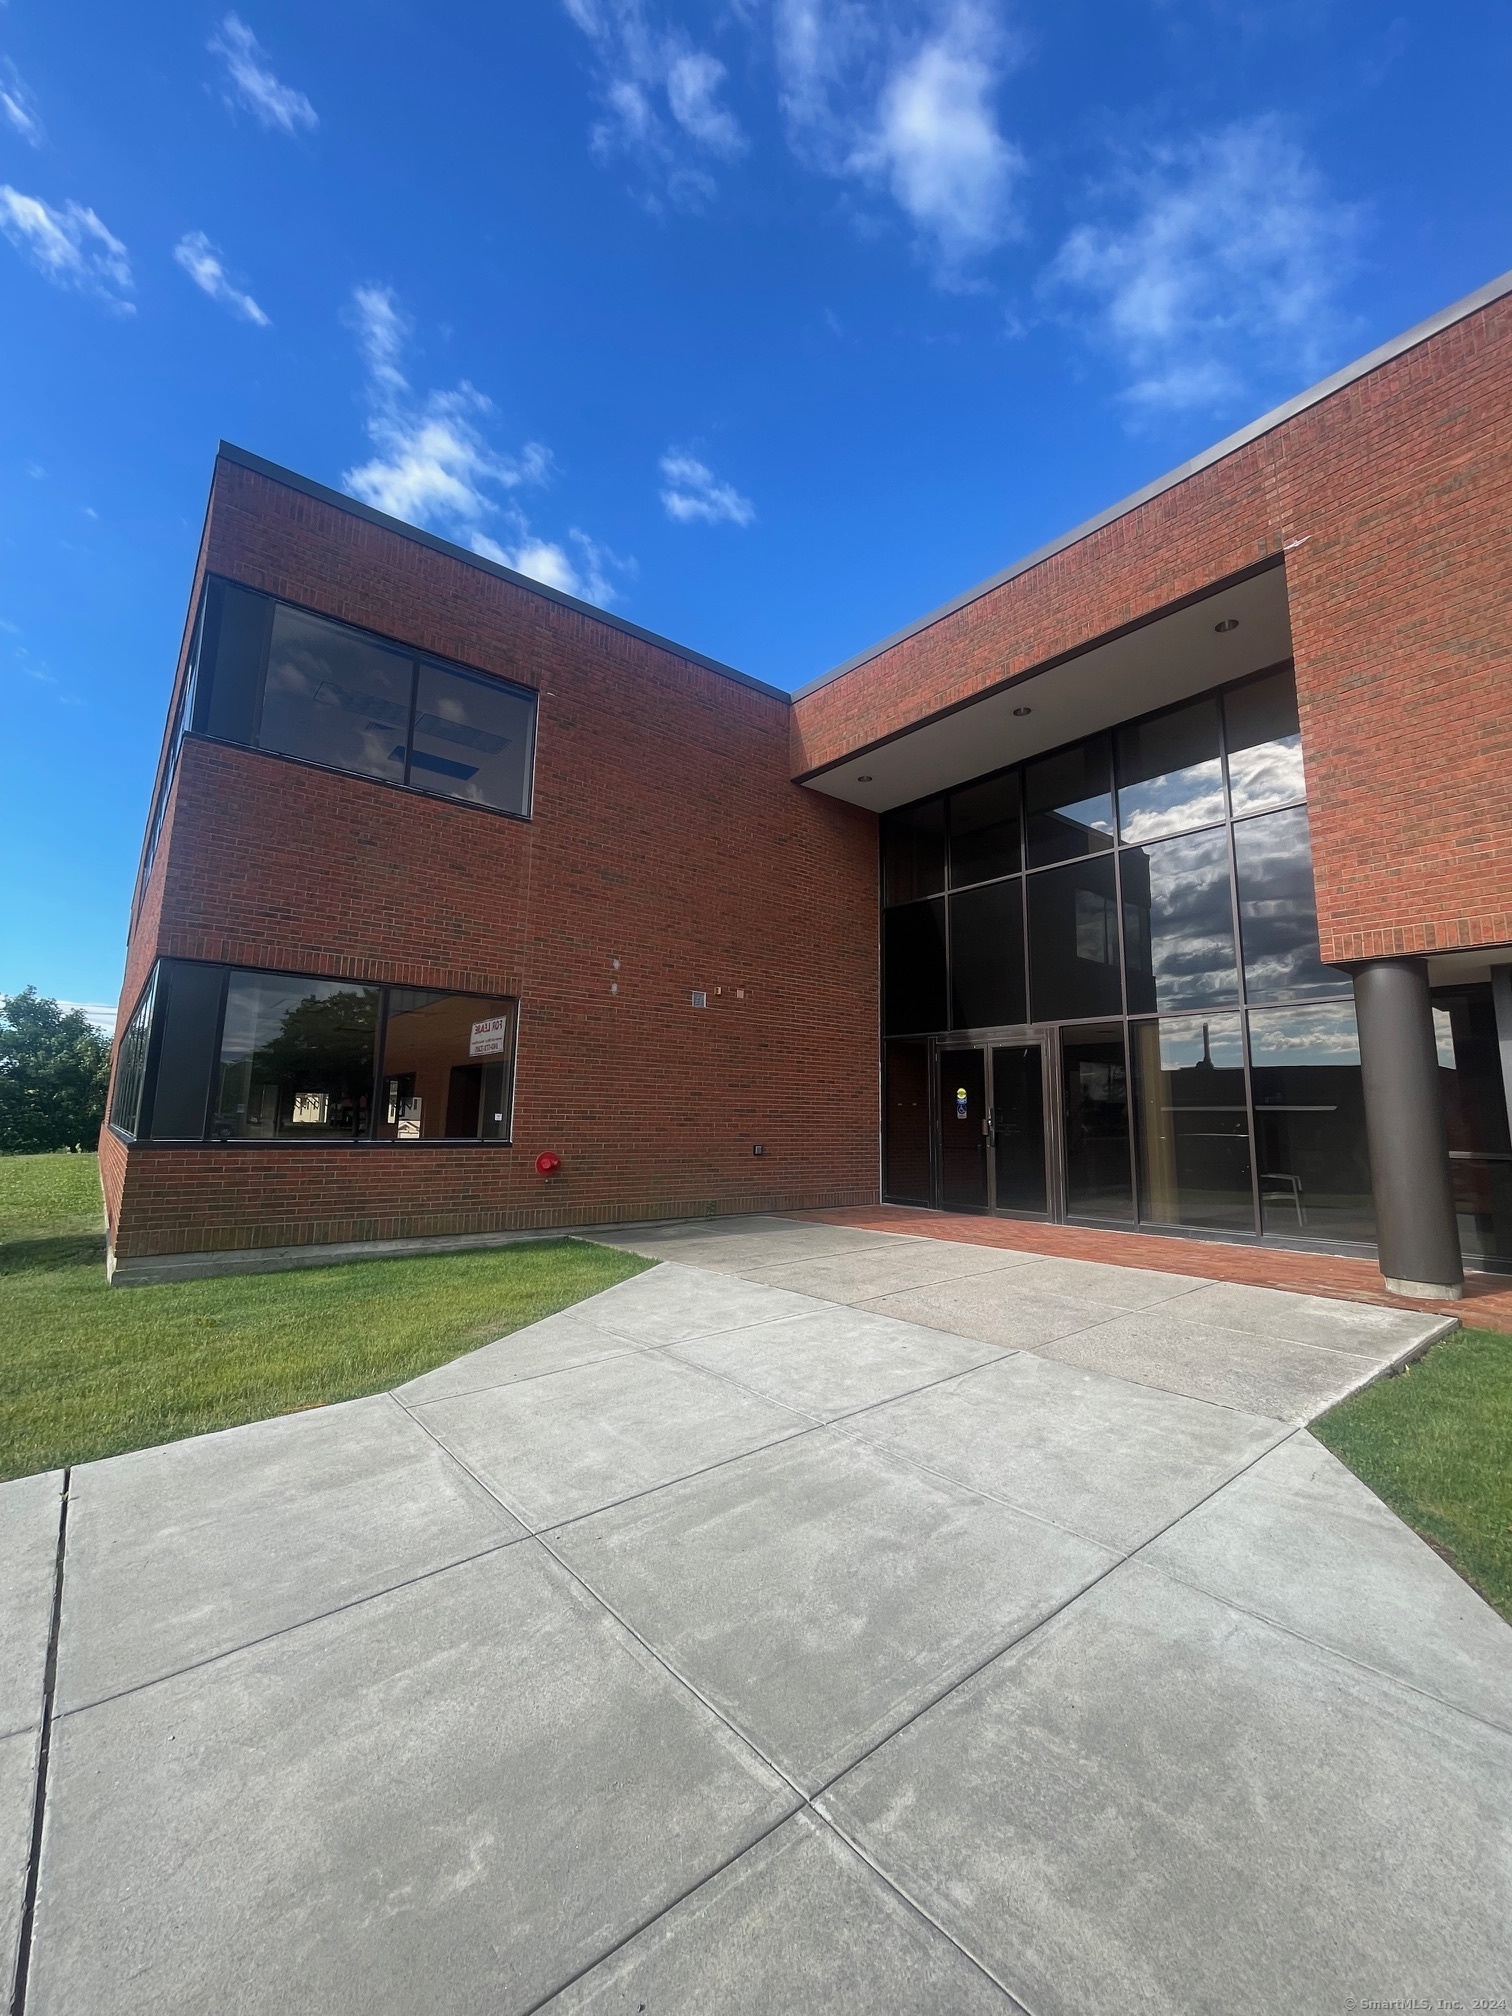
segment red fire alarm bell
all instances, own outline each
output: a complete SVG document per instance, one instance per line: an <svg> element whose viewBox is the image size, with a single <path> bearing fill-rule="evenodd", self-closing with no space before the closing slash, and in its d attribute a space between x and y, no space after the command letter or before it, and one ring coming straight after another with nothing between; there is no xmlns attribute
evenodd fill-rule
<svg viewBox="0 0 1512 2016"><path fill-rule="evenodd" d="M535 1165L539 1174L549 1178L560 1172L562 1159L552 1151L545 1151L538 1156Z"/></svg>

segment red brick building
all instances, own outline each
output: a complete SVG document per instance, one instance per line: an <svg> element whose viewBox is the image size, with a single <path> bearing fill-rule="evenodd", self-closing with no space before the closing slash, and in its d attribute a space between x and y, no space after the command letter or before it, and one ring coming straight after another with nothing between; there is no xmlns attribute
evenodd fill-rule
<svg viewBox="0 0 1512 2016"><path fill-rule="evenodd" d="M792 698L232 448L218 456L133 913L104 1170L115 1278L145 1278L177 1256L510 1232L558 1224L891 1200L1378 1252L1390 1281L1445 1292L1462 1264L1512 1266L1512 625L1512 277L1439 316Z"/></svg>

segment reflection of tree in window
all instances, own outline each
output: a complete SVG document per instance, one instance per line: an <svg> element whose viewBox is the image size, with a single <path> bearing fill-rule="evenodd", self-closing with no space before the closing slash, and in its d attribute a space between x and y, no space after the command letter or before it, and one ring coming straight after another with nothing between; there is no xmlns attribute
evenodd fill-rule
<svg viewBox="0 0 1512 2016"><path fill-rule="evenodd" d="M216 1132L228 1135L261 1136L316 1133L356 1135L366 1131L373 1075L378 990L318 984L300 996L290 983L234 975L228 998Z"/></svg>

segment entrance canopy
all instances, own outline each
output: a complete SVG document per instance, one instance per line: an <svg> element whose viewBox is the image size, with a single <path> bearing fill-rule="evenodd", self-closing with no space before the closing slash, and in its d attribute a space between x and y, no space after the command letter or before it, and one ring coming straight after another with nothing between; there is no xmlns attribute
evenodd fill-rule
<svg viewBox="0 0 1512 2016"><path fill-rule="evenodd" d="M1019 676L962 705L934 716L805 780L810 788L879 813L1284 661L1293 653L1284 569L1278 556L1261 568Z"/></svg>

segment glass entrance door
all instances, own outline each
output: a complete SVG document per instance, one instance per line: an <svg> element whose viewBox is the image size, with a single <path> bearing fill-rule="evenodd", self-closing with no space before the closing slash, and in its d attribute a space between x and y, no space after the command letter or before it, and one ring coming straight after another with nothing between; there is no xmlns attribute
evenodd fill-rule
<svg viewBox="0 0 1512 2016"><path fill-rule="evenodd" d="M993 1046L991 1051L993 1200L995 1210L1023 1215L1047 1216L1049 1211L1045 1125L1044 1045L1036 1041Z"/></svg>
<svg viewBox="0 0 1512 2016"><path fill-rule="evenodd" d="M1053 1214L1046 1129L1046 1050L1042 1039L939 1048L936 1054L939 1201L942 1209L1048 1217Z"/></svg>
<svg viewBox="0 0 1512 2016"><path fill-rule="evenodd" d="M941 1205L946 1210L985 1212L990 1208L989 1129L985 1050L974 1048L942 1049L937 1053L937 1071L940 1151L939 1166Z"/></svg>

